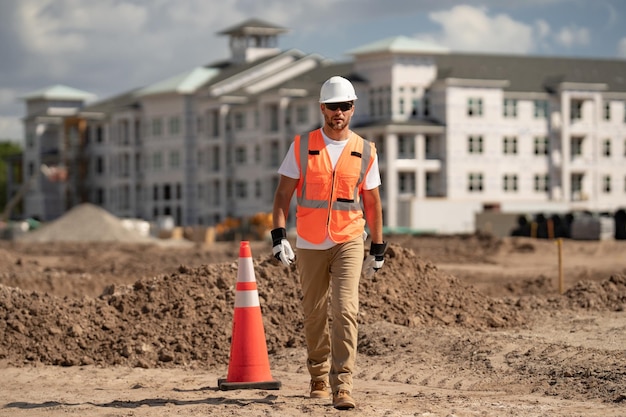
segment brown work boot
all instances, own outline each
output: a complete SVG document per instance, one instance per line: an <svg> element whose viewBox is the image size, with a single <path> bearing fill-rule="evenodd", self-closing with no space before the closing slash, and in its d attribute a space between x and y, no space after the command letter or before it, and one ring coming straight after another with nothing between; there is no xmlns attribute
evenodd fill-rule
<svg viewBox="0 0 626 417"><path fill-rule="evenodd" d="M310 398L329 398L330 396L328 388L329 388L329 384L323 380L321 381L311 381L310 386Z"/></svg>
<svg viewBox="0 0 626 417"><path fill-rule="evenodd" d="M339 389L333 396L333 407L337 409L344 410L355 408L356 404L354 400L350 395L349 391Z"/></svg>

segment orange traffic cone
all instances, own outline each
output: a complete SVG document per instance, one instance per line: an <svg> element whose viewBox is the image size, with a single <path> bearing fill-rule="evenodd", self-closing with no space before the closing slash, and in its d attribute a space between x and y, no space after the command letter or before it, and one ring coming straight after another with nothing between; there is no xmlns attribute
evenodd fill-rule
<svg viewBox="0 0 626 417"><path fill-rule="evenodd" d="M228 372L227 379L218 379L218 385L221 390L244 389L280 389L281 383L273 379L270 371L268 353L252 259L250 246L248 241L242 241L240 245L239 262L235 299L235 305Z"/></svg>

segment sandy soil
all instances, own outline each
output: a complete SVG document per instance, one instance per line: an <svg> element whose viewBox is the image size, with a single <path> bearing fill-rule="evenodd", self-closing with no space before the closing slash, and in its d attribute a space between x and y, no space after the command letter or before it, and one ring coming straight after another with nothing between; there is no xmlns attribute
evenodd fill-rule
<svg viewBox="0 0 626 417"><path fill-rule="evenodd" d="M440 237L391 236L385 266L372 281L362 282L358 368L355 377L356 411L335 411L328 400L309 400L296 272L273 262L267 242L252 242L256 279L258 283L272 376L282 384L280 390L218 390L217 381L227 373L239 242L210 245L77 242L65 243L0 242L0 416L202 416L329 415L346 414L368 416L626 416L626 241L564 241L562 246L563 294L559 291L558 245L553 241L518 238L497 239L476 235Z"/></svg>

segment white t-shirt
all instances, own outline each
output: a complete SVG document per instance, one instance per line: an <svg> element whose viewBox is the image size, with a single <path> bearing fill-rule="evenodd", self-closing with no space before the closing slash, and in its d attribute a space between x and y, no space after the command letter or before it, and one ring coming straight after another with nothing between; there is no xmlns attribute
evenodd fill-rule
<svg viewBox="0 0 626 417"><path fill-rule="evenodd" d="M278 171L278 173L287 177L295 179L300 179L300 168L296 161L294 146L294 142L292 142L288 151ZM322 129L320 129L328 152L330 157L333 170L344 148L348 141L348 138L338 141L328 138L324 133ZM381 180L378 165L378 158L376 154L373 163L364 180L363 187L364 190L371 190L381 185ZM315 249L322 250L329 249L337 244L329 238L327 230L324 242L317 244L312 243L304 239L298 235L296 241L296 247L303 249Z"/></svg>

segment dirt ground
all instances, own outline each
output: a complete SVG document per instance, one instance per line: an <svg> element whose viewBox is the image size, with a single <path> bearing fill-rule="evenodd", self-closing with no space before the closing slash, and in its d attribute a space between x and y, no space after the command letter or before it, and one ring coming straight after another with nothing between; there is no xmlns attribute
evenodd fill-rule
<svg viewBox="0 0 626 417"><path fill-rule="evenodd" d="M45 242L0 241L0 416L233 416L319 416L344 414L366 416L557 416L626 416L626 241L563 241L559 275L559 247L555 241L520 238L497 239L487 236L395 236L390 236L385 266L372 280L361 282L360 336L354 395L358 407L351 411L336 411L328 401L307 398L308 385L296 271L274 262L268 242L251 242L272 376L282 384L279 390L250 389L221 391L216 383L227 374L240 241L202 245L189 243Z"/></svg>

